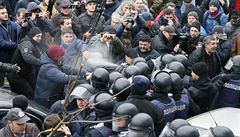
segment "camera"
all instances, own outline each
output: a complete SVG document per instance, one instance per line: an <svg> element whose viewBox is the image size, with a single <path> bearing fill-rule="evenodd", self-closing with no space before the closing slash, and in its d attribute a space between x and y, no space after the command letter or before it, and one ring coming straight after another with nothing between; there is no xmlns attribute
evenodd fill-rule
<svg viewBox="0 0 240 137"><path fill-rule="evenodd" d="M25 13L23 16L23 22L27 22L31 19L29 18L33 15L30 13Z"/></svg>
<svg viewBox="0 0 240 137"><path fill-rule="evenodd" d="M127 22L126 29L127 31L131 31L134 24L134 20L132 19L128 19Z"/></svg>

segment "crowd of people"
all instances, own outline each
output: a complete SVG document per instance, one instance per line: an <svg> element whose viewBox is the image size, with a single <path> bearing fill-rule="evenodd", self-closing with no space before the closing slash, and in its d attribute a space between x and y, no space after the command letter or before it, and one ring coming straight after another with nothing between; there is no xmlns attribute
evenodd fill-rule
<svg viewBox="0 0 240 137"><path fill-rule="evenodd" d="M167 122L170 130L162 136L171 137L200 136L197 130L184 119L218 108L226 106L235 107L240 107L240 92L232 92L239 91L240 75L240 0L234 0L105 0L0 0L0 85L3 87L7 78L12 92L19 94L21 100L31 100L49 109L49 115L44 119L43 131L40 131L33 123L27 123L30 119L25 113L26 107L22 108L15 104L0 124L4 126L0 131L0 136L12 137L19 136L23 137L48 136L105 137L152 137L159 136ZM214 135L207 135L210 137L223 134L229 137L233 136L232 131L226 127L218 127L211 130Z"/></svg>

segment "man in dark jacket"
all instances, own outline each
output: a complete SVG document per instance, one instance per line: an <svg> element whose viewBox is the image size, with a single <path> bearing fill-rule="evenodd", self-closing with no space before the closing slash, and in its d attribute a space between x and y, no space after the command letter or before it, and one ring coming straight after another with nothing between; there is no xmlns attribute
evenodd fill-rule
<svg viewBox="0 0 240 137"><path fill-rule="evenodd" d="M2 6L0 6L0 34L1 32L0 39L0 61L4 63L8 63L10 62L14 52L17 47L17 43L18 33L17 24L9 20L8 14L6 8ZM0 85L3 85L4 81L5 73L1 72L0 73Z"/></svg>
<svg viewBox="0 0 240 137"><path fill-rule="evenodd" d="M178 35L175 33L175 29L171 26L165 26L162 32L158 32L160 33L154 37L152 43L153 49L155 49L160 55L167 54L171 54L169 53L173 52L174 47L178 44L178 41L177 40L173 40L175 39L174 36Z"/></svg>
<svg viewBox="0 0 240 137"><path fill-rule="evenodd" d="M22 70L18 73L16 73L12 72L8 74L8 78L11 88L12 92L13 92L24 95L30 99L32 99L34 94L34 89L36 80L35 79L37 75L40 64L40 56L39 43L41 40L42 34L40 29L35 27L31 29L28 35L24 38L15 52L11 62L13 63L11 64L18 64L21 68Z"/></svg>
<svg viewBox="0 0 240 137"><path fill-rule="evenodd" d="M158 109L158 107L153 104L149 101L147 100L145 95L150 88L150 82L148 78L144 76L140 75L138 75L133 78L133 86L131 87L131 91L130 95L127 100L127 102L134 104L137 108L140 114L141 113L145 113L149 114L152 118L154 122L154 130L156 134L156 136L160 136L159 135L163 129L163 128L165 125L165 123L163 117L163 112Z"/></svg>
<svg viewBox="0 0 240 137"><path fill-rule="evenodd" d="M5 127L0 130L0 136L3 137L16 137L18 136L31 137L29 136L34 137L32 136L36 137L38 135L39 131L39 130L36 125L31 123L26 123L31 119L19 108L13 108L8 111L7 116L8 123Z"/></svg>
<svg viewBox="0 0 240 137"><path fill-rule="evenodd" d="M138 42L138 44L139 42L138 47L134 48L136 50L133 52L137 52L138 56L147 59L145 60L154 59L160 56L160 55L157 51L152 48L151 44L152 40L151 40L150 36L146 35L142 35L139 39Z"/></svg>
<svg viewBox="0 0 240 137"><path fill-rule="evenodd" d="M91 36L91 34L90 30L89 30L93 22L93 20L97 20L93 18L96 18L96 15L95 17L93 16L96 8L97 4L96 0L87 0L85 7L86 8L86 12L82 14L78 17L80 25L82 29L81 39L83 40L87 40L87 39L89 40ZM97 26L101 26L104 25L105 21L105 18L102 16L101 16L98 21Z"/></svg>
<svg viewBox="0 0 240 137"><path fill-rule="evenodd" d="M62 59L64 55L64 49L57 45L53 46L52 46L48 49L47 54L43 54L41 57L41 61L42 65L40 68L35 90L34 99L38 104L42 105L47 108L49 108L55 101L60 100L64 98L64 84L68 84L68 81L73 81L77 79L78 79L78 75L70 75L66 74L62 68ZM80 79L84 78L81 76L79 76L79 79Z"/></svg>
<svg viewBox="0 0 240 137"><path fill-rule="evenodd" d="M189 61L191 65L195 65L194 64L201 61L206 63L208 67L209 71L209 77L212 78L217 75L222 71L222 64L218 52L217 54L217 50L218 42L216 37L210 35L204 38L202 47L200 47L194 50L189 56Z"/></svg>

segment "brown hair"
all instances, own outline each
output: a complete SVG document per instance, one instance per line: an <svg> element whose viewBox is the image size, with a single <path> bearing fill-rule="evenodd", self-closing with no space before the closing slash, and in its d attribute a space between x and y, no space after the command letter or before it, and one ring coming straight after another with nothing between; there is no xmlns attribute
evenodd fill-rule
<svg viewBox="0 0 240 137"><path fill-rule="evenodd" d="M50 129L56 127L57 125L57 123L58 125L61 120L59 115L57 114L51 114L47 116L44 120L44 129L47 130L45 129Z"/></svg>

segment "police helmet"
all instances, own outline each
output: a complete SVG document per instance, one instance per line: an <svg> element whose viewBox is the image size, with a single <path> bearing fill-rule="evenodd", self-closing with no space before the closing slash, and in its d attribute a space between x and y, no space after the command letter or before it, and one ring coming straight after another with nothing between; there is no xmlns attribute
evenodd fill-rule
<svg viewBox="0 0 240 137"><path fill-rule="evenodd" d="M232 69L233 67L233 71L238 72L240 71L240 55L237 55L232 58L233 65Z"/></svg>
<svg viewBox="0 0 240 137"><path fill-rule="evenodd" d="M89 84L83 84L76 86L73 90L69 97L69 101L71 102L75 99L82 99L86 101L89 101L90 97L94 94L94 88Z"/></svg>
<svg viewBox="0 0 240 137"><path fill-rule="evenodd" d="M165 68L166 65L174 61L176 61L176 57L171 54L164 54L166 55L162 55L160 59L161 64L160 68L162 69Z"/></svg>
<svg viewBox="0 0 240 137"><path fill-rule="evenodd" d="M117 98L119 101L123 101L127 99L128 95L130 94L130 84L129 80L124 77L120 77L122 78L117 78L113 83L111 87L111 88L110 92L114 95L122 91L123 91L122 93L117 96ZM128 86L129 88L127 88Z"/></svg>
<svg viewBox="0 0 240 137"><path fill-rule="evenodd" d="M176 73L170 73L171 78L172 82L172 88L171 92L174 94L175 93L181 93L181 92L183 89L184 88L183 81L180 76Z"/></svg>
<svg viewBox="0 0 240 137"><path fill-rule="evenodd" d="M219 127L210 128L208 133L205 135L203 136L210 137L234 137L234 135L232 131L228 127L224 126L217 126Z"/></svg>
<svg viewBox="0 0 240 137"><path fill-rule="evenodd" d="M112 84L117 78L124 77L121 73L114 71L109 74L109 80L110 78L109 83L111 86Z"/></svg>
<svg viewBox="0 0 240 137"><path fill-rule="evenodd" d="M141 75L148 76L150 74L150 70L148 65L144 62L138 62L134 65L137 66L139 68L140 72Z"/></svg>
<svg viewBox="0 0 240 137"><path fill-rule="evenodd" d="M141 57L136 57L138 58L134 58L133 61L133 65L134 65L139 62L145 62L146 64L146 60L145 59Z"/></svg>
<svg viewBox="0 0 240 137"><path fill-rule="evenodd" d="M140 74L140 71L138 67L133 65L131 65L127 66L124 70L124 76L127 78L131 78L129 77L134 76Z"/></svg>
<svg viewBox="0 0 240 137"><path fill-rule="evenodd" d="M160 92L166 94L171 90L172 86L171 80L171 76L169 75L170 74L164 71L159 71L155 76L153 82L153 87L154 87L156 92Z"/></svg>
<svg viewBox="0 0 240 137"><path fill-rule="evenodd" d="M145 113L139 113L135 115L132 119L129 125L129 137L131 137L132 130L133 131L144 131L145 133L149 133L154 131L154 123L150 115L149 115Z"/></svg>
<svg viewBox="0 0 240 137"><path fill-rule="evenodd" d="M188 67L190 64L188 58L184 55L180 54L176 54L178 55L175 55L176 60L180 62L186 67Z"/></svg>
<svg viewBox="0 0 240 137"><path fill-rule="evenodd" d="M169 128L175 132L178 128L186 125L190 125L190 124L187 120L181 119L176 119L174 120L170 123Z"/></svg>
<svg viewBox="0 0 240 137"><path fill-rule="evenodd" d="M178 74L181 78L183 78L185 74L185 68L183 64L177 61L174 61L170 63L167 65L167 68Z"/></svg>
<svg viewBox="0 0 240 137"><path fill-rule="evenodd" d="M131 87L131 94L134 95L145 95L150 88L150 81L146 76L140 75L136 75L138 76L134 76L132 82L133 85Z"/></svg>
<svg viewBox="0 0 240 137"><path fill-rule="evenodd" d="M121 103L115 107L113 111L113 114L111 114L115 117L119 117L126 116L126 118L130 119L138 113L138 110L135 105L134 105L130 103Z"/></svg>
<svg viewBox="0 0 240 137"><path fill-rule="evenodd" d="M92 96L91 95L90 102L91 104L95 104L98 103L97 105L93 106L95 108L96 112L100 112L106 114L111 114L113 109L114 103L112 99L112 96L109 94L104 92L100 92L96 94Z"/></svg>
<svg viewBox="0 0 240 137"><path fill-rule="evenodd" d="M104 88L108 87L109 79L109 73L106 69L102 68L98 68L94 70L91 77L91 83L93 87L98 89L98 88L102 89L100 88Z"/></svg>
<svg viewBox="0 0 240 137"><path fill-rule="evenodd" d="M184 125L186 126L182 126L177 129L175 133L175 137L200 137L200 135L197 129L189 125Z"/></svg>

